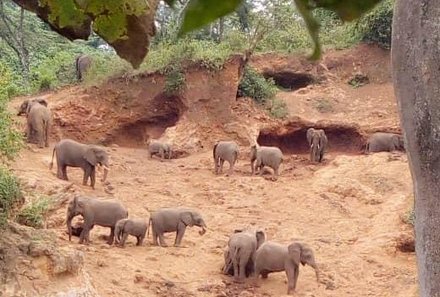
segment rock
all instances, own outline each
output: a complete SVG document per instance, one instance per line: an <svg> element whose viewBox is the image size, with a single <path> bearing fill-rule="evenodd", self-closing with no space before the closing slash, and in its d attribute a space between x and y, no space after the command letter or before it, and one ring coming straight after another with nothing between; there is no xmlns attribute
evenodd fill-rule
<svg viewBox="0 0 440 297"><path fill-rule="evenodd" d="M75 250L59 250L57 251L51 251L51 254L49 256L51 263L49 269L51 273L55 275L65 273L69 273L74 274L78 273L83 266L84 262L84 255L82 252Z"/></svg>

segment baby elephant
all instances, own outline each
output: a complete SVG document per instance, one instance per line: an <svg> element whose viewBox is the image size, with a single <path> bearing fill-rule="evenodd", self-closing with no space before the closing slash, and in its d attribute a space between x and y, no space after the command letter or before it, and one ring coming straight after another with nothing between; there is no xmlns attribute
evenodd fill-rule
<svg viewBox="0 0 440 297"><path fill-rule="evenodd" d="M179 208L163 208L151 214L150 223L153 235L153 244L158 246L158 238L162 248L167 246L164 239L164 233L171 232L176 232L176 236L174 246L179 247L187 226L191 227L195 225L203 229L198 233L202 236L205 232L207 227L201 215L197 211L189 209Z"/></svg>
<svg viewBox="0 0 440 297"><path fill-rule="evenodd" d="M265 240L265 233L260 230L252 230L249 229L245 230L235 230L233 235L229 238L227 251L225 251L225 265L222 271L226 274L229 274L230 266L232 264L234 280L236 282L244 282L245 276L251 276L254 274L254 270L256 251Z"/></svg>
<svg viewBox="0 0 440 297"><path fill-rule="evenodd" d="M319 281L319 271L315 260L313 251L307 245L295 242L287 246L274 242L266 242L256 251L255 274L257 278L261 274L263 278L267 278L269 273L285 271L288 279L288 290L287 294L294 294L299 273L299 263L303 265L307 264L314 268L315 270L317 281Z"/></svg>
<svg viewBox="0 0 440 297"><path fill-rule="evenodd" d="M127 219L122 219L117 222L115 228L115 242L119 244L123 248L126 240L129 234L137 238L137 246L141 246L145 237L148 227L148 222L143 219L135 219L125 218Z"/></svg>
<svg viewBox="0 0 440 297"><path fill-rule="evenodd" d="M367 142L366 147L366 152L383 152L381 151L389 152L397 150L405 151L404 140L403 136L397 134L389 133L378 132L371 135Z"/></svg>
<svg viewBox="0 0 440 297"><path fill-rule="evenodd" d="M213 148L213 153L215 168L215 174L221 174L223 169L223 165L225 161L229 161L228 162L230 166L228 175L231 175L233 172L233 168L238 158L239 151L239 147L237 143L233 141L218 141Z"/></svg>
<svg viewBox="0 0 440 297"><path fill-rule="evenodd" d="M261 176L262 175L264 166L271 167L274 171L274 177L278 177L279 173L279 167L283 160L283 155L281 151L278 147L274 147L254 145L251 148L251 162L252 174L254 174L255 170L258 169ZM254 165L255 160L256 161L255 168Z"/></svg>
<svg viewBox="0 0 440 297"><path fill-rule="evenodd" d="M160 155L161 159L171 159L172 152L170 144L161 142L156 140L151 140L148 146L149 157L152 158L153 155Z"/></svg>

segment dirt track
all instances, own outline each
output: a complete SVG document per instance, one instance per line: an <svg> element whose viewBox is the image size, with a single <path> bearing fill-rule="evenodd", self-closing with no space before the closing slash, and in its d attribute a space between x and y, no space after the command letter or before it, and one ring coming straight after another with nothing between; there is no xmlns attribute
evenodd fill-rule
<svg viewBox="0 0 440 297"><path fill-rule="evenodd" d="M209 149L185 158L162 162L156 159L149 160L144 149L110 147L112 168L108 178L113 188L111 196L100 183L95 191L81 185L82 171L68 167L68 173L75 190L102 197L112 196L122 201L129 211L130 216L147 217L150 210L168 206L184 206L198 208L204 216L209 228L205 236L200 236L195 228L187 229L181 248L165 248L153 247L148 243L141 247L135 247L135 238L130 238L126 248L109 247L102 237L110 231L96 226L91 233L92 244L88 246L79 245L76 238L68 243L64 224L65 208L61 209L49 219L49 225L56 233L61 246L85 251L85 269L100 296L283 296L287 290L284 273L273 274L266 280L259 280L257 288L249 282L239 286L220 273L225 245L232 230L249 224L264 228L269 240L287 243L297 238L312 246L323 276L320 285L316 283L313 270L308 267L301 267L296 296L417 296L415 260L414 254L407 254L396 250L396 239L412 231L401 219L412 206L412 186L406 156L400 153L381 153L373 155L345 155L339 152L331 152L324 163L319 165L310 164L306 155L286 155L280 178L276 182L257 176L251 176L248 156L243 152L233 176L214 176L212 155ZM51 173L47 167L50 160L51 148L39 150L32 146L32 150L24 150L14 165L17 173L25 182L37 185L36 190L44 193L69 184L56 178L54 169ZM55 280L43 277L33 281L43 292L57 292L57 284L68 281L62 277ZM356 120L353 106L340 102L338 106L350 108L353 112L344 118L347 122ZM280 93L289 104L298 99L298 93ZM374 103L367 111L365 107L360 108L363 115L378 109ZM395 111L391 111L392 117L388 117L387 126L395 124ZM381 115L371 125L382 126ZM387 106L395 109L391 98L387 98ZM165 237L170 244L174 239L173 233ZM385 87L383 94L390 94L390 84ZM345 113L342 109L340 114L325 116L338 118ZM310 109L304 97L300 103ZM308 114L307 110L295 114ZM348 102L350 98L340 97Z"/></svg>

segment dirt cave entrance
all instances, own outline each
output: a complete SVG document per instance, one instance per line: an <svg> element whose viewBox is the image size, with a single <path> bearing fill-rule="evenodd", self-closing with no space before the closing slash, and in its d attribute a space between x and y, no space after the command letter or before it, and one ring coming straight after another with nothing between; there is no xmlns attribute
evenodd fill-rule
<svg viewBox="0 0 440 297"><path fill-rule="evenodd" d="M306 137L306 130L312 127L316 129L324 129L328 139L328 146L327 151L332 152L336 152L348 154L361 154L366 141L366 136L357 126L341 124L314 124L299 122L295 122L281 126L273 127L261 130L258 136L257 140L260 145L273 146L278 146L285 154L305 154L309 153L309 148Z"/></svg>
<svg viewBox="0 0 440 297"><path fill-rule="evenodd" d="M315 83L315 79L311 74L289 71L267 71L262 74L267 79L272 78L277 86L287 90L294 91L306 87L311 84Z"/></svg>

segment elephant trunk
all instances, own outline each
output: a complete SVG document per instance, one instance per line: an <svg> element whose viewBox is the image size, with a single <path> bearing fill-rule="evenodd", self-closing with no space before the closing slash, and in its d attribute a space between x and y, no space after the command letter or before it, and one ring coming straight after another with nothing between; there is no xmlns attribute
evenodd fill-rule
<svg viewBox="0 0 440 297"><path fill-rule="evenodd" d="M103 177L102 180L104 183L106 180L107 176L109 169L110 168L105 165L103 165L104 171Z"/></svg>
<svg viewBox="0 0 440 297"><path fill-rule="evenodd" d="M201 235L204 235L206 232L207 227L205 223L206 222L202 222L200 226L200 227L203 229L199 231L200 236Z"/></svg>
<svg viewBox="0 0 440 297"><path fill-rule="evenodd" d="M69 236L69 241L71 241L72 231L72 224L71 226L72 222L73 216L68 214L67 216L67 220L66 220Z"/></svg>
<svg viewBox="0 0 440 297"><path fill-rule="evenodd" d="M316 280L319 284L320 278L320 271L317 265L315 264L317 263L311 263L310 266L315 270Z"/></svg>

